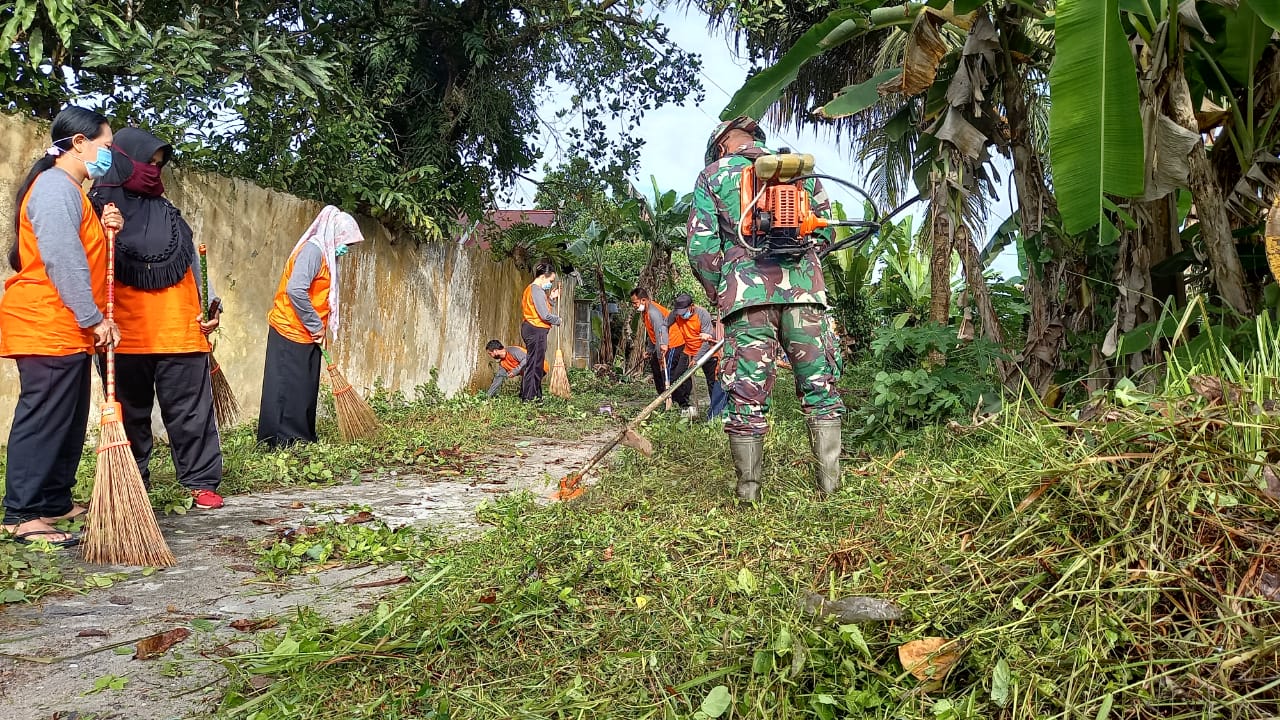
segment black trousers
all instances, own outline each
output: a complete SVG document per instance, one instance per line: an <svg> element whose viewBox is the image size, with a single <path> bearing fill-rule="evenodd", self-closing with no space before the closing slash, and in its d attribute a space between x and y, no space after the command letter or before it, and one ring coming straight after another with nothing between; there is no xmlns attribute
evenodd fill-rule
<svg viewBox="0 0 1280 720"><path fill-rule="evenodd" d="M546 373L543 366L546 355L546 347L549 329L536 327L526 321L522 323L520 333L528 355L525 371L522 375L520 397L523 401L541 400L543 396L543 379Z"/></svg>
<svg viewBox="0 0 1280 720"><path fill-rule="evenodd" d="M153 450L152 405L158 400L162 417L168 436L178 481L189 490L216 490L222 478L223 461L213 405L209 359L206 353L185 354L116 354L117 398L122 407L124 425L131 449L145 483L150 484L149 464ZM105 369L105 357L100 361Z"/></svg>
<svg viewBox="0 0 1280 720"><path fill-rule="evenodd" d="M660 395L667 389L667 381L662 363L662 350L656 346L650 349L649 364L656 392Z"/></svg>
<svg viewBox="0 0 1280 720"><path fill-rule="evenodd" d="M669 368L670 377L674 380L687 371L694 361L692 357L680 351ZM672 397L676 404L683 408L689 408L693 385L693 377L680 385L673 393ZM706 382L709 395L714 398L713 387L717 381L716 364L715 359L710 359L702 365L701 370Z"/></svg>
<svg viewBox="0 0 1280 720"><path fill-rule="evenodd" d="M274 449L302 442L317 442L316 416L322 356L319 346L313 343L300 344L287 339L273 328L269 328L257 435L258 441Z"/></svg>
<svg viewBox="0 0 1280 720"><path fill-rule="evenodd" d="M65 514L72 509L72 493L83 448L91 397L91 358L87 353L60 357L30 356L17 359L20 382L20 393L8 442L4 504L4 523L10 525L26 522L41 517L52 517Z"/></svg>

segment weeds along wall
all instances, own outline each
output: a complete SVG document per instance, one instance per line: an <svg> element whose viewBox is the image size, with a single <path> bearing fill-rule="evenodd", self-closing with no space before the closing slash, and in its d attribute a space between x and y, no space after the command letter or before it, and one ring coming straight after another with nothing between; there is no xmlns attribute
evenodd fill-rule
<svg viewBox="0 0 1280 720"><path fill-rule="evenodd" d="M429 382L434 368L440 388L448 393L487 385L493 373L482 345L491 338L519 344L520 294L530 279L510 262L495 263L486 249L461 246L455 239L422 244L396 237L378 222L360 217L365 241L340 261L342 324L334 355L349 380L361 390L371 389L377 381L411 396L415 387ZM179 171L165 173L166 194L190 223L197 241L208 245L211 281L226 307L215 353L249 418L257 417L267 334L266 316L290 250L323 205L218 175ZM47 125L0 113L0 245L6 252L12 240L12 200L17 184L49 144ZM15 362L0 359L0 444L6 440L19 388ZM566 327L573 328L572 286L560 304ZM566 332L559 344L572 359L572 333ZM2 279L12 275L5 263Z"/></svg>

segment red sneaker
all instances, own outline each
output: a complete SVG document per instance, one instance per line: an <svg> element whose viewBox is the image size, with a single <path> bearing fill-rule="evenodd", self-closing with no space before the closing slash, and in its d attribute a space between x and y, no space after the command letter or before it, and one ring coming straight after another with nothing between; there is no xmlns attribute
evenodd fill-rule
<svg viewBox="0 0 1280 720"><path fill-rule="evenodd" d="M223 507L224 503L223 498L215 492L207 490L196 490L191 492L194 502L195 507L203 509L218 509Z"/></svg>

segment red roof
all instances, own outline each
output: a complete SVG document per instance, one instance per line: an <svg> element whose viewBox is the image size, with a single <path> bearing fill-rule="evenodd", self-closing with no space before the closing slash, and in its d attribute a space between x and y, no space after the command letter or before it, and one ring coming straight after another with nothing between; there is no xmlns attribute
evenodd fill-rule
<svg viewBox="0 0 1280 720"><path fill-rule="evenodd" d="M546 228L553 226L555 219L555 212L551 210L493 210L484 219L470 224L459 240L463 245L477 246L488 250L493 235L519 224L526 223Z"/></svg>

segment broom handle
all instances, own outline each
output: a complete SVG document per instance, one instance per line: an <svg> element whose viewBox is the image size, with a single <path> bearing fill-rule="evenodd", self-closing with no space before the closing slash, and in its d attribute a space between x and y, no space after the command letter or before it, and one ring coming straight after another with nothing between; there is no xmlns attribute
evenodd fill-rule
<svg viewBox="0 0 1280 720"><path fill-rule="evenodd" d="M207 246L202 243L198 245L198 253L201 265L201 290L203 294L204 318L206 323L211 320L211 305L212 301L207 259Z"/></svg>
<svg viewBox="0 0 1280 720"><path fill-rule="evenodd" d="M107 244L107 301L105 317L109 322L114 322L114 307L115 293L114 289L115 271L115 262L116 230L108 228L106 232ZM114 344L108 344L106 350L105 393L107 403L116 403L116 377Z"/></svg>
<svg viewBox="0 0 1280 720"><path fill-rule="evenodd" d="M619 443L623 440L628 432L634 432L635 428L670 397L674 393L675 389L691 378L704 364L710 360L723 345L725 341L721 339L714 344L709 350L661 394L632 419L620 433L592 456L577 474L580 479L612 450Z"/></svg>

